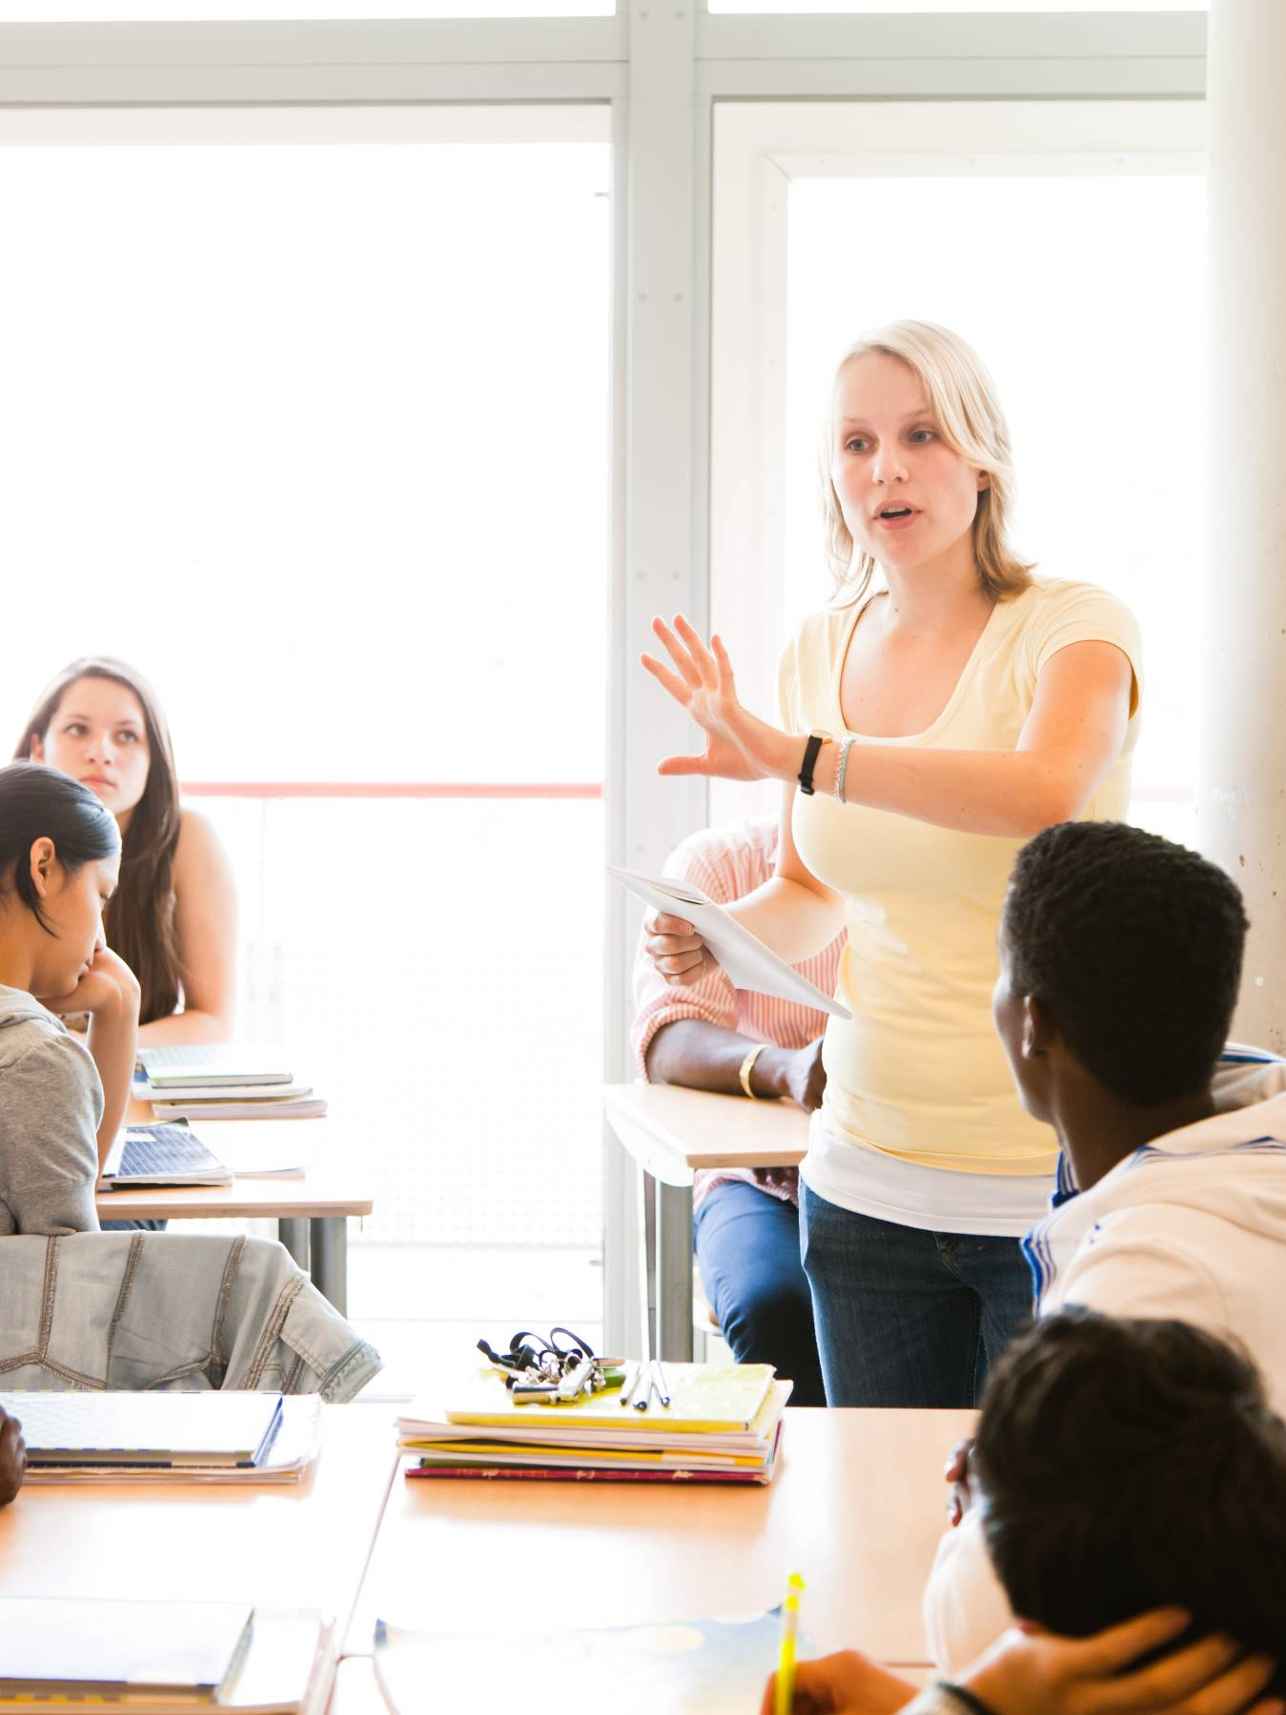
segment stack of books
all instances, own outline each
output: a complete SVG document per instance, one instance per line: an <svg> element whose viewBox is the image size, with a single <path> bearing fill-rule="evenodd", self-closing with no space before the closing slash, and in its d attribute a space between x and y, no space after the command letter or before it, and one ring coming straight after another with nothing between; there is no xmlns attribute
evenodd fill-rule
<svg viewBox="0 0 1286 1715"><path fill-rule="evenodd" d="M443 1408L418 1404L398 1421L400 1447L420 1457L408 1470L409 1477L505 1478L693 1482L764 1485L772 1480L781 1439L782 1415L793 1384L778 1380L769 1365L665 1364L666 1405L654 1394L639 1410L620 1387L558 1403L517 1403L499 1373L486 1368L462 1384L452 1403Z"/></svg>
<svg viewBox="0 0 1286 1715"><path fill-rule="evenodd" d="M254 1608L249 1605L101 1600L6 1598L0 1600L0 1706L13 1715L101 1715L105 1709L147 1711L149 1715L175 1715L192 1710L238 1711L240 1715L321 1715L332 1688L338 1643L332 1627L316 1611Z"/></svg>
<svg viewBox="0 0 1286 1715"><path fill-rule="evenodd" d="M151 1103L157 1120L192 1120L258 1118L316 1118L326 1115L326 1102L295 1076L285 1055L233 1044L203 1045L174 1044L140 1049L133 1095Z"/></svg>

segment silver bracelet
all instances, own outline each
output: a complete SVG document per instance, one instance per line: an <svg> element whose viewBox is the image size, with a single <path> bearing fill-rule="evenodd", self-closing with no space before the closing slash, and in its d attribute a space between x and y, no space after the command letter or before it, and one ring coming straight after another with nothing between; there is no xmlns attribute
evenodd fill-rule
<svg viewBox="0 0 1286 1715"><path fill-rule="evenodd" d="M841 742L834 788L834 795L838 801L845 802L846 775L850 752L855 742L853 738L848 738Z"/></svg>

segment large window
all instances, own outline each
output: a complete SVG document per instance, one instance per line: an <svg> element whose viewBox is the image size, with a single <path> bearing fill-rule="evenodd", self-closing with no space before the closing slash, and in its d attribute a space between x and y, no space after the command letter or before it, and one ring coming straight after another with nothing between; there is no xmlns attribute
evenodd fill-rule
<svg viewBox="0 0 1286 1715"><path fill-rule="evenodd" d="M828 594L820 550L817 450L836 360L858 334L904 315L945 323L968 337L991 368L1010 420L1018 471L1017 545L1043 575L1097 581L1124 597L1141 619L1146 651L1145 721L1135 769L1135 818L1181 836L1189 831L1197 733L1196 701L1205 495L1202 465L1184 453L1183 423L1199 435L1203 399L1204 199L1197 114L1189 109L941 107L908 104L833 112L728 116L729 174L756 132L793 141L772 151L773 171L742 227L768 289L749 313L733 279L716 279L716 305L726 305L730 341L756 329L764 344L756 426L738 440L733 416L715 411L729 446L716 435L715 609L735 627L744 611L746 567L728 553L739 529L732 463L738 457L775 463L786 499L762 521L769 545L759 564L765 591L785 633ZM731 386L733 350L715 326L718 345ZM719 254L734 257L735 207ZM767 692L767 665L759 648L760 683Z"/></svg>
<svg viewBox="0 0 1286 1715"><path fill-rule="evenodd" d="M189 801L213 817L232 849L242 898L242 1031L285 1044L324 1094L377 1204L365 1241L598 1246L600 1238L601 884L608 564L610 237L606 119L591 108L525 113L169 114L65 121L62 139L0 148L2 368L0 558L6 569L6 621L0 641L0 731L15 736L43 680L82 652L123 655L152 677L169 712Z"/></svg>

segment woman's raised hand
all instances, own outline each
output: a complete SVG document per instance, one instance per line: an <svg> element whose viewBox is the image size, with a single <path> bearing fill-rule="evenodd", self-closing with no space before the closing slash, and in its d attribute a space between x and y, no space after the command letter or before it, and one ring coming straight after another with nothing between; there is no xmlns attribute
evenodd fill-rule
<svg viewBox="0 0 1286 1715"><path fill-rule="evenodd" d="M715 635L708 647L682 614L675 619L673 630L658 618L651 627L673 663L673 668L645 653L641 663L704 730L706 737L705 755L668 756L659 763L657 772L667 775L702 775L746 781L769 778L794 779L802 754L802 742L758 719L742 706L737 697L732 666L721 640Z"/></svg>

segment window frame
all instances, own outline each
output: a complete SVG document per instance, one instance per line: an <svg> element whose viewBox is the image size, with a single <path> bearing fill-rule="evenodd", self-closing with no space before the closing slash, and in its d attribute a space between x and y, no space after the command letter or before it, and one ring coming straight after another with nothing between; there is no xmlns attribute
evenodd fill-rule
<svg viewBox="0 0 1286 1715"><path fill-rule="evenodd" d="M606 800L609 861L640 868L660 863L679 838L707 821L709 797L701 782L659 780L654 759L687 743L685 723L655 695L634 664L652 613L683 609L702 625L709 616L714 109L718 102L865 100L1200 101L1204 98L1206 18L1195 13L865 16L708 15L702 6L624 0L615 17L387 22L0 24L0 144L78 112L91 121L94 109L492 104L519 108L571 102L609 103L614 151L611 568ZM605 1337L610 1348L631 1348L639 1269L634 1176L605 1133ZM606 1079L626 1079L629 976L639 917L617 890L609 895L604 982Z"/></svg>

